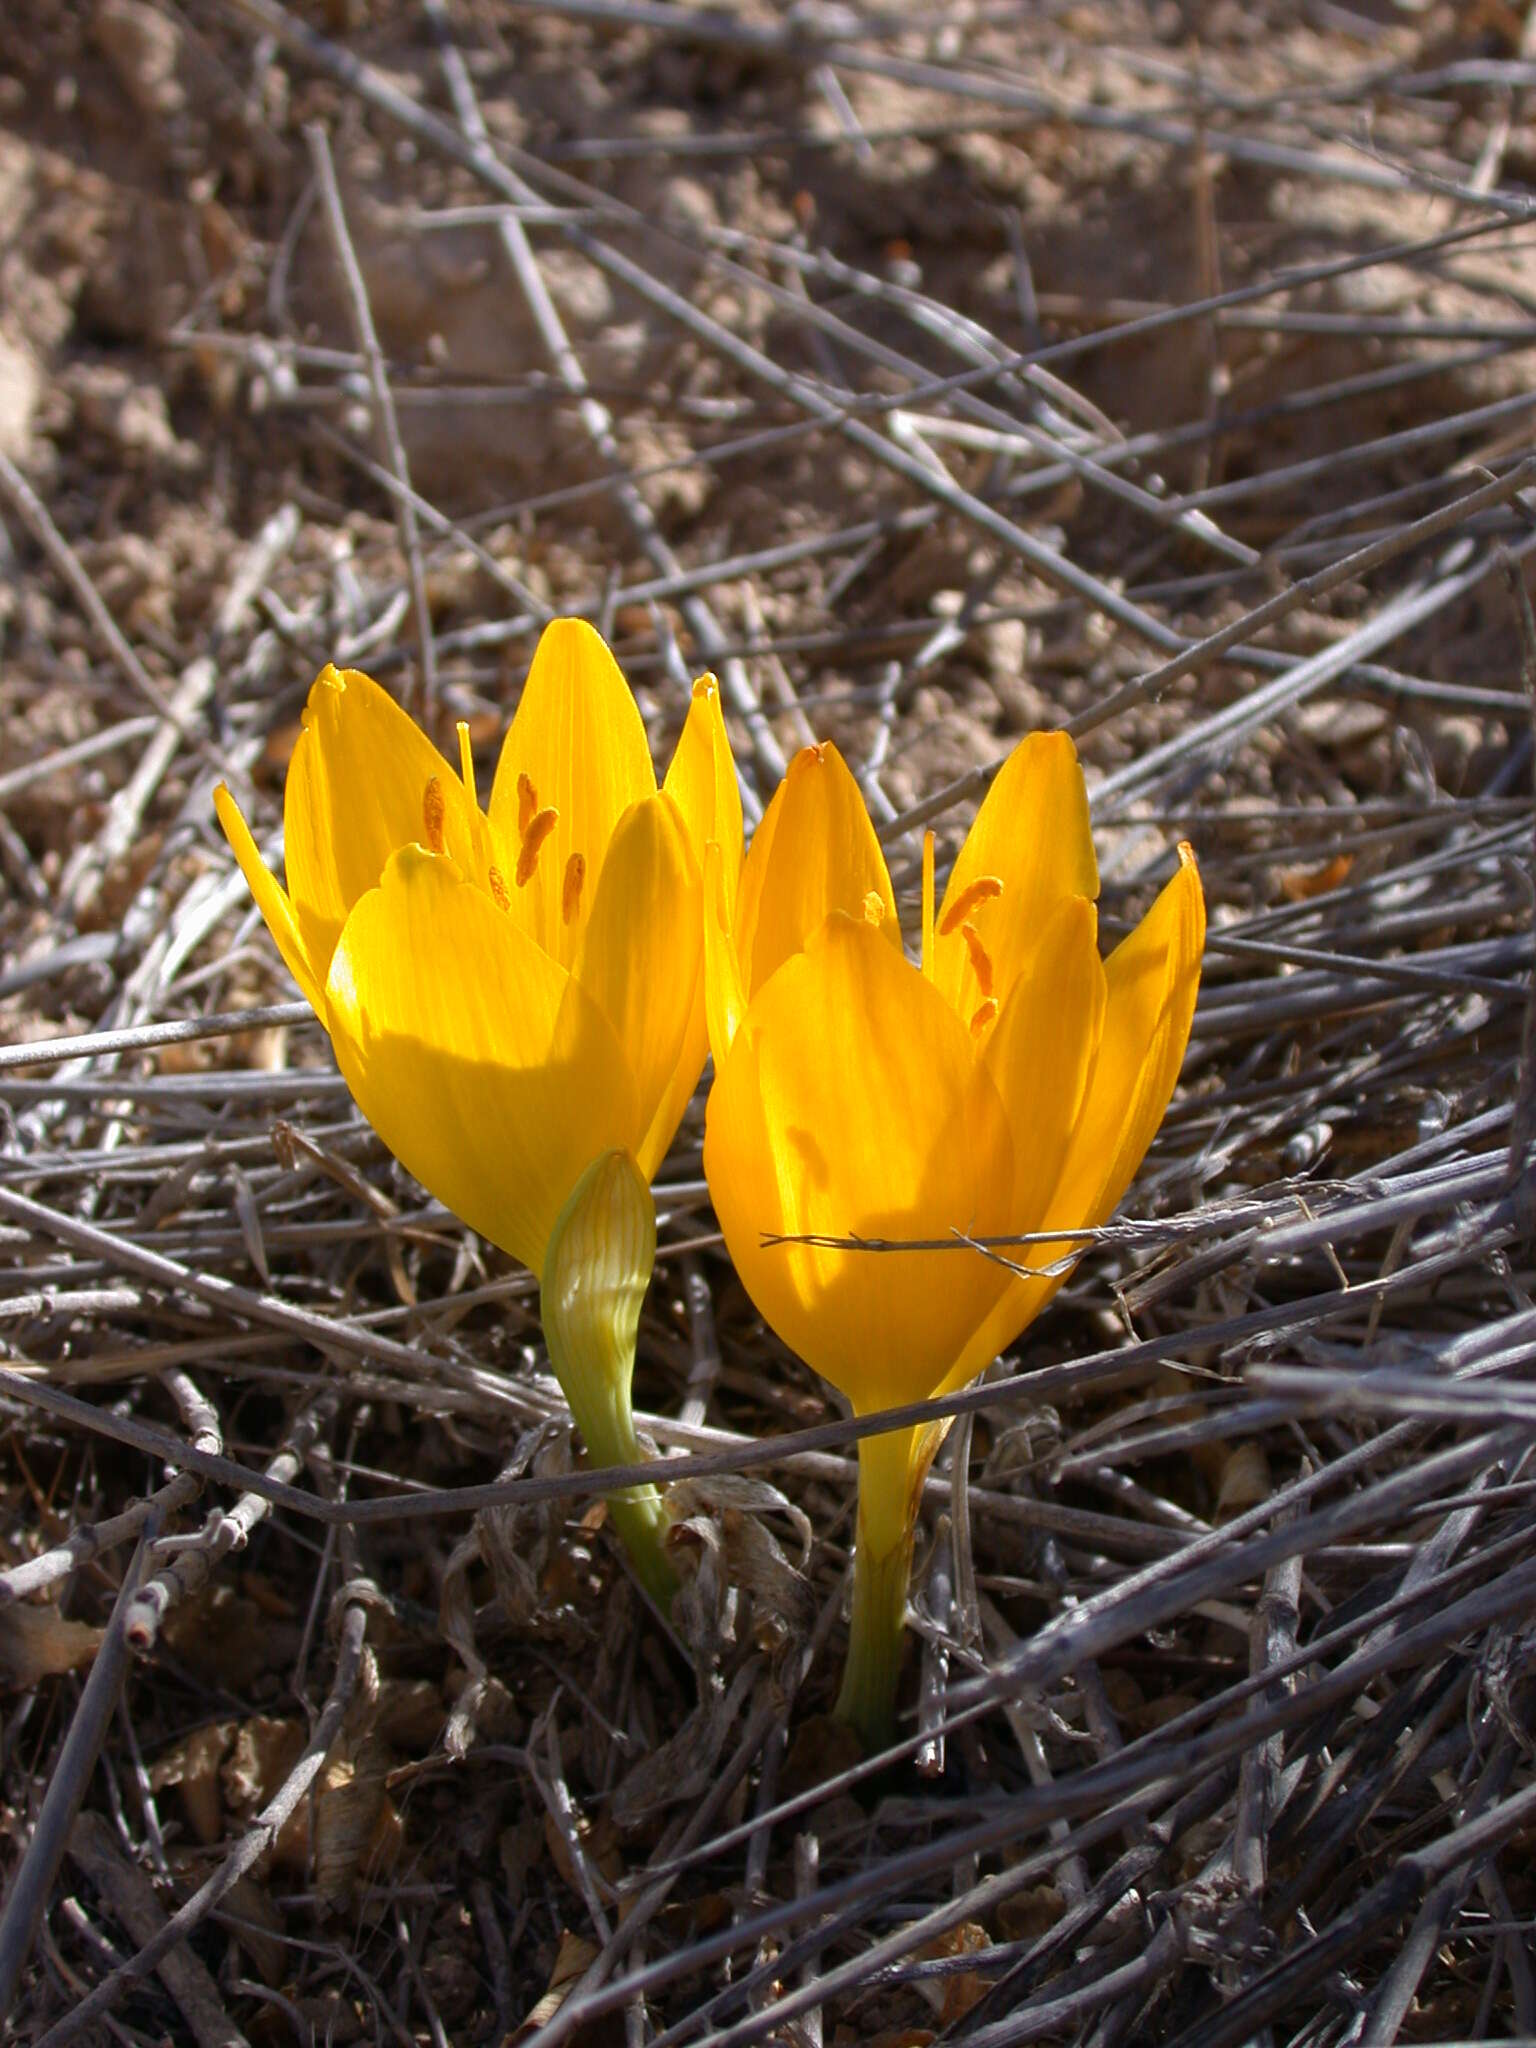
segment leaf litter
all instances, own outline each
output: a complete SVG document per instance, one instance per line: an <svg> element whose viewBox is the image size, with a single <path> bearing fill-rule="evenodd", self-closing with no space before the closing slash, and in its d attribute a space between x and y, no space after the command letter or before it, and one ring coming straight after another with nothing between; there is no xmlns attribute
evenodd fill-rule
<svg viewBox="0 0 1536 2048"><path fill-rule="evenodd" d="M63 11L22 3L0 44L0 872L0 1828L0 1982L16 2039L63 2044L109 2026L171 2039L983 2044L1494 2039L1535 2034L1532 1742L1532 841L1529 35L1508 9L956 8L940 17L580 0L513 8L119 0ZM1019 731L1068 724L1089 767L1109 937L1133 923L1189 836L1213 907L1204 986L1181 1090L1137 1184L1016 1357L946 1406L962 1418L926 1491L898 1749L866 1760L828 1715L839 1652L857 1430L755 1320L711 1229L695 1103L658 1185L661 1258L640 1334L640 1424L673 1463L680 1601L662 1618L629 1579L540 1348L534 1287L405 1179L359 1120L259 928L211 818L212 783L232 777L270 845L302 694L325 659L367 666L444 737L466 717L485 771L542 620L581 610L612 636L664 755L700 667L720 673L750 813L807 736L833 737L855 766L909 897L925 821L950 850Z"/></svg>

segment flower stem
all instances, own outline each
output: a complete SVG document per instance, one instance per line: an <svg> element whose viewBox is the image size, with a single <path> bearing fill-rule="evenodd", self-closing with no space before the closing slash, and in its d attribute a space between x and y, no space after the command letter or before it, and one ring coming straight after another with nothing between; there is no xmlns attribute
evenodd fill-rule
<svg viewBox="0 0 1536 2048"><path fill-rule="evenodd" d="M603 1154L579 1179L550 1236L541 1283L541 1316L551 1361L594 1466L629 1465L646 1462L634 1431L631 1386L640 1312L655 1258L655 1213L650 1191L634 1159L625 1151ZM608 1495L609 1513L644 1587L666 1616L679 1583L664 1547L670 1518L657 1488L644 1484Z"/></svg>
<svg viewBox="0 0 1536 2048"><path fill-rule="evenodd" d="M873 1559L861 1538L855 1552L853 1603L848 1654L835 1711L836 1718L852 1724L869 1754L889 1746L895 1735L895 1703L904 1646L904 1617L914 1542L910 1532L905 1541L884 1555Z"/></svg>
<svg viewBox="0 0 1536 2048"><path fill-rule="evenodd" d="M929 1459L922 1459L915 1486L912 1479L920 1450L918 1428L907 1428L859 1440L859 1504L848 1656L834 1715L855 1727L868 1754L888 1746L894 1737L896 1697L904 1646L904 1619L915 1537L917 1499Z"/></svg>

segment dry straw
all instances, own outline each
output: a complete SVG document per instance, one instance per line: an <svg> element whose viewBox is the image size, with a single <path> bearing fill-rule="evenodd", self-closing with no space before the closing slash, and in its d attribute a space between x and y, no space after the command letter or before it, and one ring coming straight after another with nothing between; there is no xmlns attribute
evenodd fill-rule
<svg viewBox="0 0 1536 2048"><path fill-rule="evenodd" d="M5 1701L0 1997L17 2038L55 2048L110 2020L146 2037L474 2041L795 2042L1319 2043L1535 2035L1532 1734L1532 924L1529 211L1516 146L1531 53L1422 25L1280 9L1262 76L1235 46L1172 47L1130 6L1093 34L1057 10L715 12L622 0L367 17L339 40L272 0L157 17L235 93L250 155L221 188L253 237L239 315L210 287L150 349L148 378L208 377L256 519L222 557L206 617L124 613L74 473L0 462L0 507L32 608L2 677L0 1000L16 1042L0 1048L1 1672L16 1601L47 1599L108 1630L94 1665ZM210 819L213 782L233 778L265 854L278 851L268 777L311 675L330 657L371 668L429 722L498 731L539 629L554 611L592 616L617 640L664 754L700 667L719 673L752 820L809 733L843 747L909 902L928 824L952 844L1022 723L1068 726L1089 766L1110 934L1142 914L1174 839L1196 843L1213 919L1184 1085L1131 1193L1011 1363L940 1403L842 1419L751 1316L712 1228L694 1109L657 1181L658 1273L640 1324L636 1422L682 1479L671 1628L640 1601L598 1503L655 1467L582 1468L540 1343L533 1285L389 1165L274 966ZM897 1744L856 1762L829 1730L860 1437L957 1416L925 1491ZM506 364L395 349L373 240L384 165L401 246L444 287L494 294ZM552 455L488 511L410 455L450 400L463 422L555 421ZM82 639L94 663L78 725L28 721ZM930 1259L1049 1263L1050 1244L962 1236ZM688 118L629 118L631 76ZM1143 238L1156 261L1099 274ZM476 267L433 253L472 233Z"/></svg>

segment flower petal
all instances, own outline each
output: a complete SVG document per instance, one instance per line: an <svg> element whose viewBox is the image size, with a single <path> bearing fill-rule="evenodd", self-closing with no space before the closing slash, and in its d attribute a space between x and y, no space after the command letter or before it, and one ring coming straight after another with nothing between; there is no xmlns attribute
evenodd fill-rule
<svg viewBox="0 0 1536 2048"><path fill-rule="evenodd" d="M496 838L516 868L515 852L521 841L519 780L525 778L540 811L552 809L558 814L529 879L512 891L513 916L550 953L567 966L575 959L613 833L630 805L657 792L643 721L629 688L603 638L583 619L563 618L551 621L542 634L498 762L489 809ZM573 857L585 862L584 880L571 916L567 917L566 874Z"/></svg>
<svg viewBox="0 0 1536 2048"><path fill-rule="evenodd" d="M457 774L409 716L366 673L327 665L311 688L285 786L285 867L294 911L317 975L322 981L344 922L354 905L377 883L390 856L401 847L424 839L424 795L433 777L442 791L444 848L466 874L475 871L470 814Z"/></svg>
<svg viewBox="0 0 1536 2048"><path fill-rule="evenodd" d="M704 918L706 1015L709 1047L717 1069L722 1065L748 1007L730 912L723 857L719 845L712 843L705 849L703 906Z"/></svg>
<svg viewBox="0 0 1536 2048"><path fill-rule="evenodd" d="M1186 844L1179 847L1180 868L1136 927L1106 961L1107 1002L1098 1058L1089 1093L1049 1215L1049 1227L1081 1220L1096 1225L1109 1217L1133 1179L1165 1113L1183 1061L1198 990L1206 924L1203 892L1193 851Z"/></svg>
<svg viewBox="0 0 1536 2048"><path fill-rule="evenodd" d="M866 896L875 894L884 908L883 936L899 954L901 941L889 873L860 788L834 745L827 743L798 751L756 831L743 870L737 910L737 944L748 993L754 995L785 960L803 948L833 910L862 918Z"/></svg>
<svg viewBox="0 0 1536 2048"><path fill-rule="evenodd" d="M309 1002L323 1018L326 1010L322 983L314 970L290 899L262 859L243 816L226 786L220 783L213 798L218 818L253 896L285 962Z"/></svg>
<svg viewBox="0 0 1536 2048"><path fill-rule="evenodd" d="M678 805L696 861L702 872L706 846L713 841L720 846L728 909L733 917L743 854L743 817L740 790L723 718L719 685L713 674L695 680L689 712L664 783L665 792Z"/></svg>
<svg viewBox="0 0 1536 2048"><path fill-rule="evenodd" d="M983 1059L1004 1104L1014 1141L1016 1172L1009 1234L1041 1229L1067 1159L1095 1069L1106 1009L1106 975L1097 950L1097 918L1094 906L1083 898L1068 898L1051 917L1033 958L1016 980L984 1048ZM939 1391L949 1391L967 1384L1024 1326L1060 1281L1013 1279ZM1022 1266L1048 1266L1067 1250L1067 1245L1021 1246L1005 1254Z"/></svg>
<svg viewBox="0 0 1536 2048"><path fill-rule="evenodd" d="M364 1115L407 1169L466 1223L539 1272L549 1232L582 1171L608 1148L633 1148L642 1132L634 1084L625 1056L599 1006L474 885L460 880L451 864L411 847L392 858L380 882L353 910L331 963L327 992L331 1036L343 1074Z"/></svg>
<svg viewBox="0 0 1536 2048"><path fill-rule="evenodd" d="M1063 732L1029 734L1014 750L995 777L955 862L940 910L935 945L935 982L962 1016L968 1020L989 992L1002 1006L1054 908L1068 896L1096 900L1099 888L1084 779L1071 738ZM1002 893L978 901L968 917L992 966L992 989L981 989L973 953L958 922L948 934L943 929L946 919L985 876L1002 881Z"/></svg>
<svg viewBox="0 0 1536 2048"><path fill-rule="evenodd" d="M612 839L574 969L575 978L602 1009L634 1075L642 1139L635 1155L649 1180L669 1147L702 1069L705 1049L700 1032L703 936L702 883L679 808L662 793L635 803L625 814Z"/></svg>
<svg viewBox="0 0 1536 2048"><path fill-rule="evenodd" d="M762 1243L763 1233L945 1238L953 1229L986 1232L1005 1228L1014 1177L1013 1146L995 1089L976 1059L968 1033L936 992L866 919L835 914L756 994L714 1084L707 1112L705 1164L721 1228L747 1292L781 1337L864 1412L923 1397L939 1384L1006 1283L1002 1268L966 1250L883 1252Z"/></svg>
<svg viewBox="0 0 1536 2048"><path fill-rule="evenodd" d="M707 894L703 898L706 947L689 1028L677 1065L676 1105L659 1113L659 1122L667 1124L669 1143L710 1050L708 1014L710 959L715 959L717 977L726 957L717 943L711 951L707 929L718 909L727 938L732 931L743 856L743 821L740 789L724 723L719 684L712 674L695 680L689 713L665 779L664 791L678 806ZM666 1153L663 1142L656 1163ZM734 964L734 940L729 941Z"/></svg>
<svg viewBox="0 0 1536 2048"><path fill-rule="evenodd" d="M1096 1226L1109 1218L1132 1180L1164 1114L1182 1063L1197 993L1205 927L1204 900L1192 851L1181 845L1180 868L1145 917L1105 963L1106 998L1097 1056L1058 1182L1036 1228L1063 1230L1061 1243L1036 1247L1027 1262L1043 1265L1072 1250L1072 1226ZM1064 1281L1063 1275L1015 1282L976 1337L963 1363L968 1378L1017 1337Z"/></svg>
<svg viewBox="0 0 1536 2048"><path fill-rule="evenodd" d="M1014 1139L1017 1168L1011 1231L1035 1230L1058 1183L1097 1055L1105 1011L1107 978L1097 950L1097 918L1094 905L1076 896L1057 906L1025 971L1016 980L985 1047L983 1060L1003 1103Z"/></svg>

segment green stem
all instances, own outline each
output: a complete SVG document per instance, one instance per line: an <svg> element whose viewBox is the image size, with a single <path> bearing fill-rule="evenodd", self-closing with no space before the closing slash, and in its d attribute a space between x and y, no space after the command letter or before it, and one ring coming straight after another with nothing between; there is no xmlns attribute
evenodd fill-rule
<svg viewBox="0 0 1536 2048"><path fill-rule="evenodd" d="M904 1647L904 1617L914 1544L910 1532L904 1543L882 1556L873 1559L861 1537L855 1552L853 1603L848 1654L834 1715L857 1729L867 1755L883 1750L894 1740L896 1696Z"/></svg>
<svg viewBox="0 0 1536 2048"><path fill-rule="evenodd" d="M655 1258L655 1213L649 1189L632 1156L616 1150L602 1156L582 1175L551 1233L541 1283L541 1315L551 1362L594 1466L631 1465L646 1462L634 1431L631 1386L640 1312ZM608 1495L609 1513L643 1585L666 1616L679 1582L664 1549L670 1518L657 1488L644 1484Z"/></svg>
<svg viewBox="0 0 1536 2048"><path fill-rule="evenodd" d="M855 1727L868 1754L887 1747L894 1738L896 1698L904 1646L905 1606L911 1570L921 1478L913 1485L913 1473L921 1448L917 1428L906 1428L859 1440L859 1503L848 1655L834 1715ZM928 1458L922 1459L920 1472L926 1474Z"/></svg>

